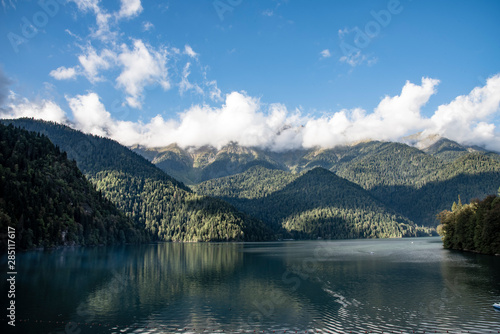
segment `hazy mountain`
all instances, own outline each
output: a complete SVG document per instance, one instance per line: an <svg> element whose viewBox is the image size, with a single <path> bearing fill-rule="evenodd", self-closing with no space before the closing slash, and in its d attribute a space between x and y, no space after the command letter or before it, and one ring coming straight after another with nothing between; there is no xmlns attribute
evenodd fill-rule
<svg viewBox="0 0 500 334"><path fill-rule="evenodd" d="M465 155L472 153L480 153L490 156L495 159L500 159L498 154L476 147L464 146L445 138L435 137L425 143L429 144L421 149L411 145L394 142L369 141L327 149L323 148L292 150L281 152L275 152L258 148L243 147L233 143L225 146L218 150L214 147L188 148L184 149L174 144L160 148L147 148L135 146L131 149L143 156L164 171L187 184L194 184L215 178L237 174L247 170L253 166L261 166L271 169L276 169L294 172L299 172L317 167L321 167L334 171L340 175L367 188L374 186L375 179L385 183L394 184L418 184L432 178L432 174L441 169L447 164Z"/></svg>
<svg viewBox="0 0 500 334"><path fill-rule="evenodd" d="M286 169L286 167L274 160L268 152L255 148L249 148L240 146L232 142L219 150L212 147L205 146L200 148L191 148L183 149L174 144L161 148L146 148L138 146L132 146L132 150L142 155L168 174L187 184L192 184L211 179L239 173L243 172L254 166L259 165L274 169Z"/></svg>
<svg viewBox="0 0 500 334"><path fill-rule="evenodd" d="M4 120L3 123L12 123L17 126L45 134L55 144L65 151L70 159L74 159L78 166L95 186L100 191L138 224L152 233L154 238L161 240L195 241L262 240L270 237L268 228L260 222L238 211L226 202L210 197L197 195L184 185L169 176L136 153L112 140L85 134L60 124L28 119Z"/></svg>

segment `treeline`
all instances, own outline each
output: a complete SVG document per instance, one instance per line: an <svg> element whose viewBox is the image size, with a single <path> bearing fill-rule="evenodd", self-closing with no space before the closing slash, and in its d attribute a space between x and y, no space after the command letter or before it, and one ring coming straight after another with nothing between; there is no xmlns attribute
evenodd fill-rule
<svg viewBox="0 0 500 334"><path fill-rule="evenodd" d="M247 172L228 177L206 181L193 188L200 193L218 196L234 205L240 210L265 222L282 238L314 239L318 238L331 239L359 238L400 237L428 235L433 233L433 229L417 227L413 222L391 210L359 186L337 176L328 170L318 167L310 171L298 174L275 170L270 170L260 166L251 168Z"/></svg>
<svg viewBox="0 0 500 334"><path fill-rule="evenodd" d="M163 241L259 241L271 239L271 231L261 222L238 211L228 203L218 199L199 195L181 188L173 187L168 183L152 178L139 177L119 171L104 171L99 173L92 179L99 190L106 193L107 197L129 216L153 235L155 239Z"/></svg>
<svg viewBox="0 0 500 334"><path fill-rule="evenodd" d="M478 252L485 254L500 254L500 187L498 196L491 195L482 200L474 200L468 204L462 204L460 199L458 203L454 203L451 211L442 211L439 216L442 226L443 242L444 248Z"/></svg>
<svg viewBox="0 0 500 334"><path fill-rule="evenodd" d="M95 190L93 186L78 169L74 161L69 161L65 152L61 152L46 136L29 132L10 125L6 126L0 124L0 220L1 246L5 248L7 226L15 227L16 231L16 245L21 249L28 249L38 247L52 247L60 245L91 245L140 242L149 239L144 230L139 228L99 192Z"/></svg>
<svg viewBox="0 0 500 334"><path fill-rule="evenodd" d="M197 195L182 183L174 179L153 165L143 157L114 141L106 138L84 134L66 126L50 122L27 119L5 120L30 130L40 132L48 136L52 142L68 153L68 157L75 160L78 166L101 193L127 215L138 226L152 235L153 240L168 241L259 241L273 239L271 230L261 222L242 213L229 204L219 199Z"/></svg>
<svg viewBox="0 0 500 334"><path fill-rule="evenodd" d="M496 187L500 182L500 155L482 150L477 147L467 147L442 137L431 146L421 150L403 143L372 141L326 149L320 148L275 152L254 148L242 147L233 143L218 150L212 147L184 150L175 145L159 149L137 150L142 154L149 157L159 167L178 178L192 184L200 180L218 178L220 186L210 189L204 189L204 183L194 186L205 194L223 197L231 197L253 198L259 192L263 194L275 188L285 178L295 178L299 173L318 167L324 168L360 186L389 208L419 225L433 227L437 225L436 215L447 208L459 193L466 202L474 198L481 198L496 191ZM236 181L235 185L224 185L228 180L220 176L229 176L249 170L254 164L273 170L282 170L288 172L289 176L285 176L285 172L280 174L277 180L263 176L267 180L265 184L248 180L230 179Z"/></svg>

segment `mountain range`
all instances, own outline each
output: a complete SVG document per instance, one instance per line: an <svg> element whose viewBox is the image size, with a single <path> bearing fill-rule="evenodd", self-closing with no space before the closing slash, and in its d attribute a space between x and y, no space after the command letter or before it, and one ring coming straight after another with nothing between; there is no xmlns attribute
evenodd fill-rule
<svg viewBox="0 0 500 334"><path fill-rule="evenodd" d="M261 222L237 210L227 202L211 197L196 194L182 183L169 176L138 154L110 139L86 134L57 123L27 119L6 120L2 122L47 136L57 147L66 153L68 158L75 161L78 167L95 188L100 192L137 225L151 235L151 240L172 241L249 241L266 240L271 238L270 229Z"/></svg>
<svg viewBox="0 0 500 334"><path fill-rule="evenodd" d="M435 138L420 148L407 144L392 142L369 141L331 148L316 148L274 152L263 148L247 147L232 143L220 148L206 146L182 148L175 144L158 148L135 146L127 148L112 140L83 133L63 125L29 119L3 120L3 122L43 134L75 161L82 172L99 191L137 224L150 233L153 240L180 241L237 241L268 240L276 238L328 238L399 237L434 234L437 223L436 215L459 199L466 201L496 193L500 185L500 155L477 147L468 147L444 138Z"/></svg>
<svg viewBox="0 0 500 334"><path fill-rule="evenodd" d="M371 141L328 149L320 148L274 152L257 148L241 147L234 142L220 149L209 147L182 149L176 145L160 148L131 147L134 151L144 156L161 169L187 184L194 185L193 189L203 194L219 196L226 188L228 192L241 187L240 183L244 176L227 182L216 179L246 172L257 166L284 173L276 173L275 178L281 178L285 175L293 176L317 167L326 169L340 177L359 186L392 210L398 213L419 225L435 227L437 222L435 218L437 213L448 208L460 197L465 201L495 193L500 185L500 155L477 147L468 147L444 138L434 138L429 144L419 149L406 143ZM224 199L243 209L227 196Z"/></svg>

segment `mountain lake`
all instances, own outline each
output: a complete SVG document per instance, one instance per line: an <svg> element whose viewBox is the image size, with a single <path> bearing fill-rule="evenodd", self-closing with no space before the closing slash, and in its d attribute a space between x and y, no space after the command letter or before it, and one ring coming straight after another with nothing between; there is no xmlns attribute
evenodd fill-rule
<svg viewBox="0 0 500 334"><path fill-rule="evenodd" d="M290 241L259 243L168 243L85 248L80 247L18 253L16 284L16 326L8 331L19 333L176 333L263 333L424 333L498 333L500 329L500 313L491 306L495 302L500 302L500 257L445 250L439 237L424 238L317 241ZM7 295L7 281L3 279L3 292ZM1 266L7 266L5 257Z"/></svg>

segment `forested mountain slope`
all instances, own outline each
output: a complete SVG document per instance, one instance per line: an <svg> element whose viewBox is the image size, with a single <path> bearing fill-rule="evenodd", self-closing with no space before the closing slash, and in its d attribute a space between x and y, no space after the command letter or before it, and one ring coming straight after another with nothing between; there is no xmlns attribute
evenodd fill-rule
<svg viewBox="0 0 500 334"><path fill-rule="evenodd" d="M405 144L373 141L326 149L295 150L276 152L255 148L242 147L233 143L219 150L212 147L188 148L184 149L174 145L162 148L134 147L137 154L109 139L86 135L62 125L40 121L22 119L10 122L44 133L73 158L95 186L131 218L161 240L203 241L218 240L264 240L271 237L270 227L282 236L309 238L322 237L329 238L415 235L429 233L418 226L437 227L436 215L460 195L464 201L494 193L500 184L500 159L498 154L464 146L442 138L423 150ZM177 177L192 184L194 180L209 180L192 186L195 192L166 174L157 167L173 171ZM151 164L144 156L157 165ZM245 213L239 212L231 204Z"/></svg>
<svg viewBox="0 0 500 334"><path fill-rule="evenodd" d="M79 170L74 162L67 159L66 153L61 151L45 136L13 127L0 124L0 228L2 232L1 243L2 248L6 247L6 239L7 225L15 228L17 248L28 249L36 247L52 247L60 245L90 245L148 241L149 236L144 230L136 225L98 192Z"/></svg>
<svg viewBox="0 0 500 334"><path fill-rule="evenodd" d="M88 135L59 124L29 119L20 119L16 120L4 120L3 123L11 123L24 128L42 133L67 153L69 158L75 160L78 166L96 187L100 191L128 216L159 240L188 241L265 240L271 237L269 229L261 222L249 217L222 200L195 194L183 184L170 177L139 155L114 141L96 136Z"/></svg>
<svg viewBox="0 0 500 334"><path fill-rule="evenodd" d="M207 181L193 187L197 192L218 196L233 204L239 209L265 221L284 237L305 238L316 238L320 237L330 239L351 238L415 236L430 232L430 230L418 229L413 222L390 209L359 186L337 176L333 173L320 167L298 174L275 170L270 170L259 166L237 175Z"/></svg>
<svg viewBox="0 0 500 334"><path fill-rule="evenodd" d="M341 146L329 149L296 150L282 152L273 152L254 149L261 156L265 155L267 159L253 160L246 154L244 166L248 166L252 164L283 171L280 175L280 180L287 173L291 174L309 170L315 167L321 167L327 169L367 190L371 195L396 212L420 225L437 226L436 214L448 207L450 203L460 195L464 201L494 193L500 184L500 156L495 153L463 146L449 140L442 138L423 150L401 143L371 141L349 146ZM242 185L236 179L233 186L221 187L232 193ZM214 190L213 195L220 196L220 190ZM211 161L205 161L205 168L211 165ZM183 150L184 154L189 155L189 150ZM272 164L266 164L262 161L272 161ZM225 170L226 175L233 175L229 171ZM213 194L208 191L204 191L205 194ZM265 179L270 183L274 180ZM260 184L253 181L254 185Z"/></svg>

